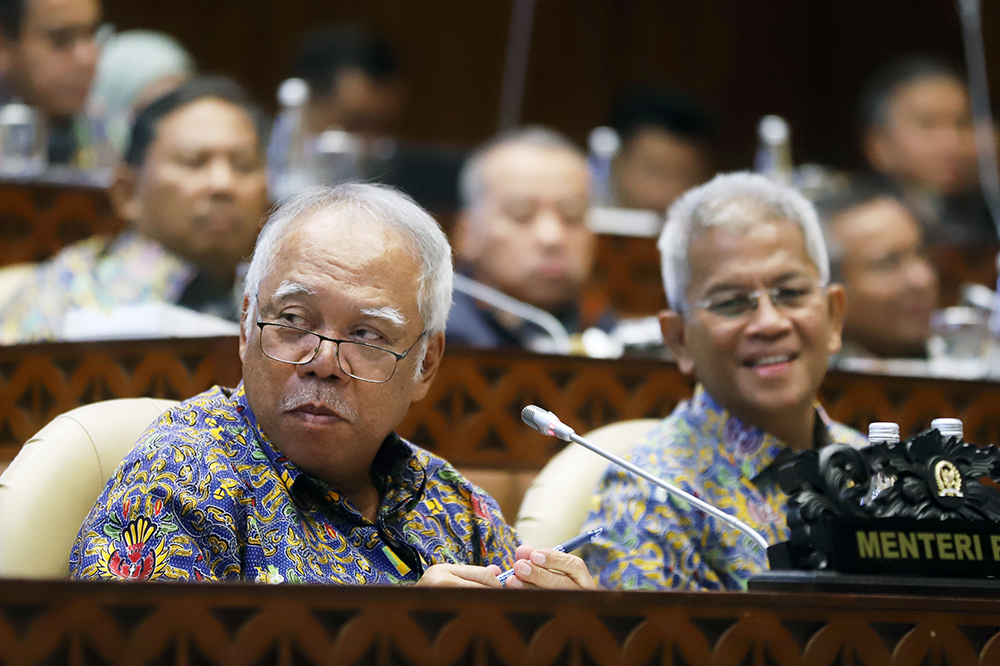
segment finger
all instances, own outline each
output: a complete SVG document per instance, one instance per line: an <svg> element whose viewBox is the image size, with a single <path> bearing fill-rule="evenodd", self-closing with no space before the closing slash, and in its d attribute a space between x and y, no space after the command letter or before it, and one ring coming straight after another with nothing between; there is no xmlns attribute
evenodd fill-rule
<svg viewBox="0 0 1000 666"><path fill-rule="evenodd" d="M548 549L539 549L532 553L529 561L515 563L515 575L523 581L548 589L596 589L596 586L583 561L577 556Z"/></svg>
<svg viewBox="0 0 1000 666"><path fill-rule="evenodd" d="M453 565L452 573L461 580L478 585L495 588L501 588L503 587L497 578L496 574L488 568L484 567L468 565Z"/></svg>
<svg viewBox="0 0 1000 666"><path fill-rule="evenodd" d="M531 554L536 549L531 546L526 544L521 544L523 545L518 546L515 552L515 561L520 560L528 560Z"/></svg>
<svg viewBox="0 0 1000 666"><path fill-rule="evenodd" d="M498 576L502 573L502 569L497 565L491 564L486 566L487 571L490 571L494 576Z"/></svg>

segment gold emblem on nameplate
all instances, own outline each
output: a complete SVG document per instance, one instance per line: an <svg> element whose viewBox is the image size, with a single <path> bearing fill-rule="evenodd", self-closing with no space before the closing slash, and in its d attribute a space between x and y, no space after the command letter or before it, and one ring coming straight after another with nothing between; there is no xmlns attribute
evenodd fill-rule
<svg viewBox="0 0 1000 666"><path fill-rule="evenodd" d="M934 476L936 483L939 497L963 497L961 473L953 463L947 460L939 460L934 467Z"/></svg>

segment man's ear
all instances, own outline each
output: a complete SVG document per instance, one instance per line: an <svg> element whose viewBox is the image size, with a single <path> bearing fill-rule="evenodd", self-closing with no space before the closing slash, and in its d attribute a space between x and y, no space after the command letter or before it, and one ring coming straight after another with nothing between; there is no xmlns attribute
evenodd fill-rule
<svg viewBox="0 0 1000 666"><path fill-rule="evenodd" d="M246 327L246 323L248 315L249 300L248 297L244 296L242 310L240 320L239 345L239 355L241 362L245 362L245 354L247 346Z"/></svg>
<svg viewBox="0 0 1000 666"><path fill-rule="evenodd" d="M141 208L138 195L138 169L121 163L116 169L108 190L108 196L115 214L122 220L129 223L134 223L139 217Z"/></svg>
<svg viewBox="0 0 1000 666"><path fill-rule="evenodd" d="M845 312L847 305L847 297L843 285L834 283L827 287L827 301L828 313L830 320L830 337L828 343L828 351L831 355L836 353L841 349L842 343L842 332Z"/></svg>
<svg viewBox="0 0 1000 666"><path fill-rule="evenodd" d="M427 345L427 349L424 358L420 376L417 380L417 386L413 401L421 400L426 396L440 366L443 356L445 348L445 334L442 332L437 332L430 335Z"/></svg>
<svg viewBox="0 0 1000 666"><path fill-rule="evenodd" d="M687 345L684 319L680 313L670 310L665 310L660 312L658 316L664 343L670 350L681 372L686 375L692 375L694 370L694 362Z"/></svg>
<svg viewBox="0 0 1000 666"><path fill-rule="evenodd" d="M452 236L452 242L457 262L462 263L473 263L479 258L481 242L476 232L472 218L473 213L467 208L463 208L456 216Z"/></svg>

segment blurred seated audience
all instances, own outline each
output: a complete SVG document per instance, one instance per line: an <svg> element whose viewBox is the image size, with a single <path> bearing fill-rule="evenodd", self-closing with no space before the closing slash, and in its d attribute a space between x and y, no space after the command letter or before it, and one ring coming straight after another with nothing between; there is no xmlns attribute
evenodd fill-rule
<svg viewBox="0 0 1000 666"><path fill-rule="evenodd" d="M899 201L883 193L853 189L818 201L817 206L823 222L831 264L831 280L842 283L848 298L843 329L844 344L839 356L926 357L928 340L931 334L931 318L938 301L938 278L936 270L925 254L921 226L911 211Z"/></svg>
<svg viewBox="0 0 1000 666"><path fill-rule="evenodd" d="M585 313L581 307L582 289L592 270L596 239L588 227L590 183L585 156L579 148L563 135L543 127L528 127L505 132L474 151L464 166L459 180L463 206L456 220L454 243L459 273L517 300L554 315L570 334L595 324L609 325L611 317L604 313ZM540 326L456 290L446 332L449 342L480 347L519 347L540 351L553 351L552 339Z"/></svg>
<svg viewBox="0 0 1000 666"><path fill-rule="evenodd" d="M68 247L35 268L33 277L0 312L0 344L59 339L66 313L74 309L106 310L115 306L162 301L237 321L240 315L237 267L250 255L268 203L262 149L266 128L264 116L235 82L224 78L195 78L148 105L136 116L124 165L117 170L108 193L115 211L128 225L117 237L96 236Z"/></svg>
<svg viewBox="0 0 1000 666"><path fill-rule="evenodd" d="M83 112L94 76L99 50L97 35L102 13L99 0L0 0L0 105L18 98L38 109L46 121L48 132L48 161L54 164L68 164L75 159L79 147L76 126L77 116Z"/></svg>
<svg viewBox="0 0 1000 666"><path fill-rule="evenodd" d="M863 150L872 171L859 179L864 185L877 187L907 203L920 216L929 244L970 244L998 239L979 186L976 150L968 90L960 74L948 64L930 58L913 57L887 66L873 78L864 97L862 108Z"/></svg>
<svg viewBox="0 0 1000 666"><path fill-rule="evenodd" d="M196 67L194 59L176 39L163 33L145 30L133 30L116 34L108 39L102 48L88 105L91 115L103 119L108 139L119 155L124 153L132 120L136 111L182 84L195 74Z"/></svg>
<svg viewBox="0 0 1000 666"><path fill-rule="evenodd" d="M306 116L307 132L317 134L329 129L342 130L359 135L369 141L392 133L402 108L404 92L399 76L398 61L387 41L380 35L368 29L356 26L340 26L318 30L302 39L293 74L309 83L310 93Z"/></svg>
<svg viewBox="0 0 1000 666"><path fill-rule="evenodd" d="M777 485L777 463L791 451L814 449L833 442L863 447L868 441L859 433L828 418L817 398L830 355L839 349L845 301L843 287L829 283L829 265L821 229L813 206L798 193L756 174L724 174L682 196L671 208L659 243L665 289L670 309L660 315L665 343L670 347L681 371L698 380L692 399L681 403L623 457L740 519L773 544L789 538L785 517L787 498ZM749 577L767 569L767 552L726 524L613 465L605 473L598 490L598 501L583 529L604 528L604 532L582 553L589 569L603 588L617 589L744 590Z"/></svg>
<svg viewBox="0 0 1000 666"><path fill-rule="evenodd" d="M664 214L673 201L689 189L705 181L710 175L710 147L715 137L714 123L708 112L696 101L676 91L654 88L636 89L622 97L613 108L610 123L619 135L621 146L612 167L612 191L616 204L620 207L651 210Z"/></svg>

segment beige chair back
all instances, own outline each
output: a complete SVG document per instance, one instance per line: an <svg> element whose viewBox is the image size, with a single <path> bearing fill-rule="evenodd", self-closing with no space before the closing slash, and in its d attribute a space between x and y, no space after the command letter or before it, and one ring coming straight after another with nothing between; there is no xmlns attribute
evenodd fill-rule
<svg viewBox="0 0 1000 666"><path fill-rule="evenodd" d="M108 400L77 408L55 418L26 443L0 478L0 577L17 578L65 578L69 576L68 560L71 549L81 525L118 465L148 426L164 411L177 403L173 401L148 398Z"/></svg>
<svg viewBox="0 0 1000 666"><path fill-rule="evenodd" d="M566 448L549 461L528 489L521 504L516 524L517 532L524 542L536 547L552 547L579 534L591 507L591 502L602 474L610 463L596 454L576 444L568 444ZM620 456L638 442L660 422L655 419L637 419L600 427L584 436L599 446Z"/></svg>

